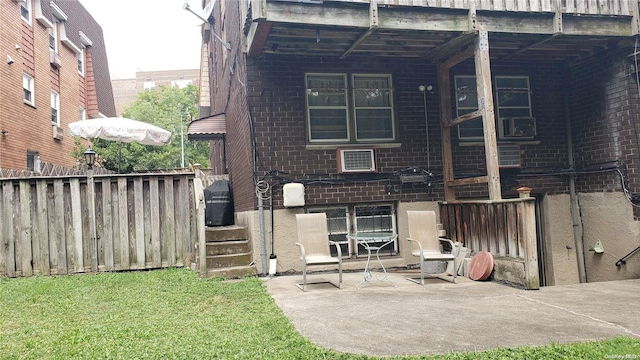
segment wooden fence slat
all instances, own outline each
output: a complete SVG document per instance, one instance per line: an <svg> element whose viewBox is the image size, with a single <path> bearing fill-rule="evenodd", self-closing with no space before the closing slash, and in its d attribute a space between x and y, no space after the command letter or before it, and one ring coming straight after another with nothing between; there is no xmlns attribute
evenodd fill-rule
<svg viewBox="0 0 640 360"><path fill-rule="evenodd" d="M506 224L505 217L504 204L499 204L496 211L497 227L497 234L498 254L503 257L506 256Z"/></svg>
<svg viewBox="0 0 640 360"><path fill-rule="evenodd" d="M118 178L117 184L118 188L117 194L118 200L118 222L120 246L120 269L130 269L131 261L130 262L129 241L129 233L128 226L129 222L128 215L127 182L127 178Z"/></svg>
<svg viewBox="0 0 640 360"><path fill-rule="evenodd" d="M4 208L4 196L0 195L0 276L5 276L6 272L6 258L7 254L6 253L8 245L6 242L5 231L5 225L4 227L5 221L3 214L7 214ZM0 182L0 191L3 187L5 182Z"/></svg>
<svg viewBox="0 0 640 360"><path fill-rule="evenodd" d="M135 202L134 211L135 230L136 258L136 264L138 269L143 269L146 265L145 254L144 231L144 216L143 193L143 185L141 176L134 179L134 198Z"/></svg>
<svg viewBox="0 0 640 360"><path fill-rule="evenodd" d="M532 201L518 203L518 212L520 216L518 222L520 243L524 249L522 258L524 259L525 271L525 289L539 289L539 277L537 251L537 243L535 217L535 209L533 200Z"/></svg>
<svg viewBox="0 0 640 360"><path fill-rule="evenodd" d="M487 207L481 205L477 206L478 210L479 220L478 222L479 226L478 233L480 241L480 246L481 250L490 252L488 230Z"/></svg>
<svg viewBox="0 0 640 360"><path fill-rule="evenodd" d="M20 242L20 252L22 276L32 276L33 274L32 259L33 261L32 252L32 232L31 209L31 187L28 181L20 181L19 185L20 193Z"/></svg>
<svg viewBox="0 0 640 360"><path fill-rule="evenodd" d="M487 227L488 251L493 254L497 254L497 241L498 243L496 232L496 206L490 206L486 208L487 214Z"/></svg>
<svg viewBox="0 0 640 360"><path fill-rule="evenodd" d="M70 179L71 201L71 209L73 236L71 243L73 244L73 251L70 255L73 263L73 268L74 272L84 272L83 235L81 197L79 179Z"/></svg>
<svg viewBox="0 0 640 360"><path fill-rule="evenodd" d="M64 189L65 187L62 179L57 179L53 181L53 192L51 196L50 202L53 206L49 214L50 223L49 234L50 259L51 265L51 272L58 275L67 274L71 260L69 254L73 254L72 249L72 237L68 236L65 226L65 219L70 217L70 202L65 202Z"/></svg>
<svg viewBox="0 0 640 360"><path fill-rule="evenodd" d="M162 259L160 235L160 227L161 225L160 221L159 186L158 177L151 177L149 185L151 216L150 220L151 222L151 234L152 256L152 267L162 267Z"/></svg>
<svg viewBox="0 0 640 360"><path fill-rule="evenodd" d="M176 244L181 246L177 246L177 266L188 266L190 261L189 252L190 254L189 229L189 207L188 184L186 177L181 177L178 181L178 188L177 192L178 196L175 200L177 211L175 219L177 224L176 233Z"/></svg>
<svg viewBox="0 0 640 360"><path fill-rule="evenodd" d="M3 194L3 231L2 235L3 243L2 242L3 247L6 251L3 258L5 261L5 272L8 277L16 277L15 245L15 240L13 228L13 219L14 191L12 181L3 182L2 188Z"/></svg>
<svg viewBox="0 0 640 360"><path fill-rule="evenodd" d="M102 178L101 186L102 190L102 206L103 222L102 236L101 240L104 260L105 271L114 271L114 259L113 236L113 210L111 186L111 178Z"/></svg>
<svg viewBox="0 0 640 360"><path fill-rule="evenodd" d="M175 218L174 212L173 183L173 178L167 175L164 179L164 209L165 213L164 220L165 230L164 234L167 245L167 256L168 266L175 266L176 257Z"/></svg>
<svg viewBox="0 0 640 360"><path fill-rule="evenodd" d="M38 232L34 236L34 240L37 245L38 255L38 260L34 255L34 264L41 274L48 275L50 274L49 248L48 215L48 208L47 185L46 180L39 180L36 182L37 200L37 205L36 209L37 219L34 223L36 223L38 227Z"/></svg>
<svg viewBox="0 0 640 360"><path fill-rule="evenodd" d="M507 241L508 257L517 258L517 232L516 215L515 206L512 204L507 204Z"/></svg>

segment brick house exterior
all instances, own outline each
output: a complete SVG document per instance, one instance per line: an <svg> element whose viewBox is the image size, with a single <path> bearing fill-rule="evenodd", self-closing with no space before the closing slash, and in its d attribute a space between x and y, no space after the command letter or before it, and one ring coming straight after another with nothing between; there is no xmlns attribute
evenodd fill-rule
<svg viewBox="0 0 640 360"><path fill-rule="evenodd" d="M497 144L500 160L499 182L502 198L518 198L517 187L530 186L536 199L539 258L542 285L640 278L640 256L631 256L623 267L615 263L640 244L640 233L636 200L639 187L639 86L636 62L638 11L636 1L616 2L616 11L624 8L628 15L616 18L617 13L600 14L588 5L545 9L540 0L525 1L527 9L476 9L467 2L414 1L412 8L400 1L326 1L322 4L269 1L216 2L212 13L213 29L206 23L203 49L209 54L202 66L209 70L210 114L225 113L227 165L233 188L236 223L251 228L256 263L265 262L260 246L279 257L278 272L301 271L296 247L295 214L312 211L339 211L347 220L345 232L353 231L362 207L387 210L399 239L393 252L382 260L387 267L416 265L408 249L406 211L415 209L438 210L453 192L456 199L486 199L492 195L486 184L475 182L454 188L446 179L445 143L451 142L451 163L457 179L484 177L489 166L482 136L473 127L460 130L453 124L450 139L443 138L443 101L450 97L452 118L457 118L474 110L475 91L465 92L464 80L475 82L479 56L459 57L470 50L464 30L442 39L442 31L414 19L468 19L471 37L489 33L488 50L476 44L476 52L489 51L496 124ZM345 105L347 140L325 141L311 133L322 128L313 124L309 103L312 79L335 75L346 82ZM357 82L373 75L392 83L389 97L392 129L384 140L359 141L355 137ZM339 167L340 149L373 149L376 171L364 173L343 173ZM258 232L260 214L255 187L260 180L268 184L274 211L273 224L267 218L266 235ZM282 185L288 183L304 183L305 206L285 208L283 203ZM344 267L361 270L365 263L356 248ZM527 31L538 31L542 24L556 27L545 36L528 38ZM579 29L612 28L611 19L619 32L593 32ZM218 39L205 34L212 30L232 46L229 52ZM603 254L588 251L599 239L605 247ZM527 120L524 138L514 120ZM452 64L445 77L439 65ZM451 92L441 91L443 76ZM422 181L405 180L416 174L423 176ZM336 97L336 88L322 88ZM509 23L517 20L521 24L510 29ZM274 250L268 245L270 237L274 239ZM453 21L432 26L452 26ZM477 136L461 135L468 130Z"/></svg>
<svg viewBox="0 0 640 360"><path fill-rule="evenodd" d="M115 110L104 41L101 28L78 1L57 1L27 0L23 1L3 1L0 7L0 45L3 61L0 73L0 126L2 133L0 140L0 169L37 170L39 162L70 168L76 165L76 161L70 154L74 145L73 137L65 135L68 123L85 118L115 116Z"/></svg>

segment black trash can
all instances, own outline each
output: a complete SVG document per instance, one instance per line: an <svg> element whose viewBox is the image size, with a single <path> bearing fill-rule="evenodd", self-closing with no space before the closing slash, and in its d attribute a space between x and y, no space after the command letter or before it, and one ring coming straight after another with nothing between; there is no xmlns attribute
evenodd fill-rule
<svg viewBox="0 0 640 360"><path fill-rule="evenodd" d="M217 226L234 225L234 211L233 200L229 181L225 180L219 180L214 182L204 189L205 205L205 226Z"/></svg>

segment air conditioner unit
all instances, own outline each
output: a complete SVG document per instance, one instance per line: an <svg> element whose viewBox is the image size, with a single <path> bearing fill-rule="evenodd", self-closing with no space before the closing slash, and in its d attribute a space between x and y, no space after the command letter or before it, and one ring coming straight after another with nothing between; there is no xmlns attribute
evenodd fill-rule
<svg viewBox="0 0 640 360"><path fill-rule="evenodd" d="M500 167L521 167L520 150L520 145L498 145L498 158Z"/></svg>
<svg viewBox="0 0 640 360"><path fill-rule="evenodd" d="M56 68L60 68L61 66L61 58L59 54L52 49L50 49L50 64Z"/></svg>
<svg viewBox="0 0 640 360"><path fill-rule="evenodd" d="M53 138L58 140L62 140L64 137L64 132L63 128L55 124L52 125L53 133Z"/></svg>
<svg viewBox="0 0 640 360"><path fill-rule="evenodd" d="M359 173L376 172L377 168L376 167L375 154L374 149L337 149L338 173Z"/></svg>
<svg viewBox="0 0 640 360"><path fill-rule="evenodd" d="M536 125L535 118L531 117L511 117L509 118L501 118L501 134L503 138L533 138L536 134Z"/></svg>

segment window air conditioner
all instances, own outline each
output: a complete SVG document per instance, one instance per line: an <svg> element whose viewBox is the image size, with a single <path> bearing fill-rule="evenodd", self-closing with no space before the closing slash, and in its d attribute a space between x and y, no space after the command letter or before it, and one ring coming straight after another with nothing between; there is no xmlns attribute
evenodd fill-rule
<svg viewBox="0 0 640 360"><path fill-rule="evenodd" d="M356 173L377 172L374 149L338 149L337 153L338 169L338 173Z"/></svg>
<svg viewBox="0 0 640 360"><path fill-rule="evenodd" d="M55 124L52 125L53 133L53 138L57 140L62 140L64 137L64 132L63 128Z"/></svg>
<svg viewBox="0 0 640 360"><path fill-rule="evenodd" d="M520 145L498 145L498 158L500 167L521 167L520 150Z"/></svg>
<svg viewBox="0 0 640 360"><path fill-rule="evenodd" d="M50 64L56 68L60 68L61 66L61 58L59 54L52 49L50 49Z"/></svg>

